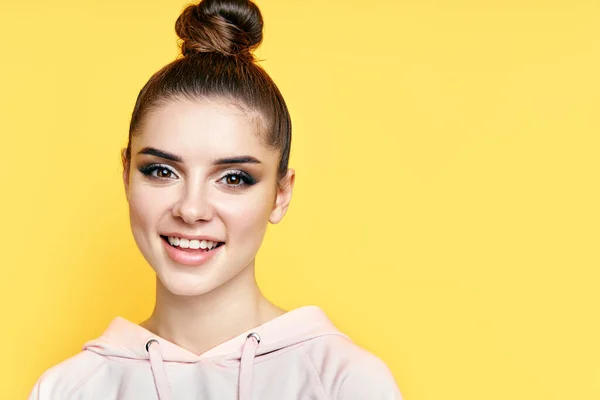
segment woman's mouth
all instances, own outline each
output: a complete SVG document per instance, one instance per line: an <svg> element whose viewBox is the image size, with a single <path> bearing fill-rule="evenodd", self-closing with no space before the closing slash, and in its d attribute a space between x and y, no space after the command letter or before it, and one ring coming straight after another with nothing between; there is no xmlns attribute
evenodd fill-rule
<svg viewBox="0 0 600 400"><path fill-rule="evenodd" d="M203 251L208 252L213 250L223 245L223 242L219 242L208 240L203 240L189 239L171 236L160 236L165 241L171 246L180 249L178 250L199 251Z"/></svg>
<svg viewBox="0 0 600 400"><path fill-rule="evenodd" d="M160 235L162 240L167 254L172 260L180 264L191 266L199 266L212 258L226 243L209 240L190 239L171 236L166 236Z"/></svg>

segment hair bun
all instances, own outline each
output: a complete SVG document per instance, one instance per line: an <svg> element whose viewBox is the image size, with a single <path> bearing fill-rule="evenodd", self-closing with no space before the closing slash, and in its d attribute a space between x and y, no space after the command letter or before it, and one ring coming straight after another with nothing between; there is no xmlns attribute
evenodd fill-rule
<svg viewBox="0 0 600 400"><path fill-rule="evenodd" d="M263 20L259 8L250 0L203 0L197 5L189 5L182 13L176 21L175 29L177 34L183 41L181 45L181 53L185 56L201 53L215 52L230 56L240 55L252 57L252 52L262 41Z"/></svg>

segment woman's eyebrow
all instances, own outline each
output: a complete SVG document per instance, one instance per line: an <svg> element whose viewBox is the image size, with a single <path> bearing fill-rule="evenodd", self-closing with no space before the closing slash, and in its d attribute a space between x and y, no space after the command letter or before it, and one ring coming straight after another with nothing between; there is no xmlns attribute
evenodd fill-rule
<svg viewBox="0 0 600 400"><path fill-rule="evenodd" d="M261 161L254 157L247 155L242 156L230 157L217 159L213 161L213 165L245 164L261 164ZM183 158L174 154L161 150L151 147L146 147L137 153L142 154L151 155L168 160L181 163L183 162Z"/></svg>
<svg viewBox="0 0 600 400"><path fill-rule="evenodd" d="M182 157L155 148L149 147L147 147L138 152L138 154L142 154L151 155L168 160L181 163L183 161Z"/></svg>
<svg viewBox="0 0 600 400"><path fill-rule="evenodd" d="M255 157L249 156L240 156L236 157L232 157L217 159L213 161L213 165L237 164L245 164L249 163L254 164L260 164L261 162L257 159Z"/></svg>

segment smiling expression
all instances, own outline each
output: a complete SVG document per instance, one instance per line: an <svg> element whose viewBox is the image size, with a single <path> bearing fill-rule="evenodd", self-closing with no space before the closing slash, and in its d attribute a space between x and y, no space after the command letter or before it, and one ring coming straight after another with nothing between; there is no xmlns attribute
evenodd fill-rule
<svg viewBox="0 0 600 400"><path fill-rule="evenodd" d="M262 242L269 221L276 224L283 218L290 200L294 177L293 170L289 170L285 178L278 182L277 173L280 152L264 144L259 133L258 118L225 101L207 101L173 100L165 103L146 115L141 131L131 139L131 156L123 175L129 205L130 221L134 238L142 254L155 271L162 284L172 293L180 295L197 295L209 292L233 278L246 268L254 266L254 258Z"/></svg>

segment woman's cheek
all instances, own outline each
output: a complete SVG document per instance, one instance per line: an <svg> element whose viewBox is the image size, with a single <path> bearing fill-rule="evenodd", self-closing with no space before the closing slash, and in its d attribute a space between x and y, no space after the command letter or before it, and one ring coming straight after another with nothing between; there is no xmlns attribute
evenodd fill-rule
<svg viewBox="0 0 600 400"><path fill-rule="evenodd" d="M146 232L150 225L151 216L147 208L149 203L145 197L144 192L134 185L130 186L129 201L129 209L131 230L135 240L142 253L146 256L147 250L147 236Z"/></svg>
<svg viewBox="0 0 600 400"><path fill-rule="evenodd" d="M146 188L137 186L132 189L130 196L130 211L132 218L135 217L135 222L145 225L147 220L152 218L152 199L147 197L152 195L152 192Z"/></svg>
<svg viewBox="0 0 600 400"><path fill-rule="evenodd" d="M257 193L252 195L242 196L238 199L232 199L222 204L221 210L220 214L224 217L228 232L228 235L240 236L245 240L257 238L259 244L266 229L271 208L271 203L266 200L270 198L263 193Z"/></svg>
<svg viewBox="0 0 600 400"><path fill-rule="evenodd" d="M156 232L160 221L168 209L168 204L172 196L171 192L173 188L157 187L139 183L132 187L129 198L131 223L132 223L132 228L141 231L151 235Z"/></svg>

